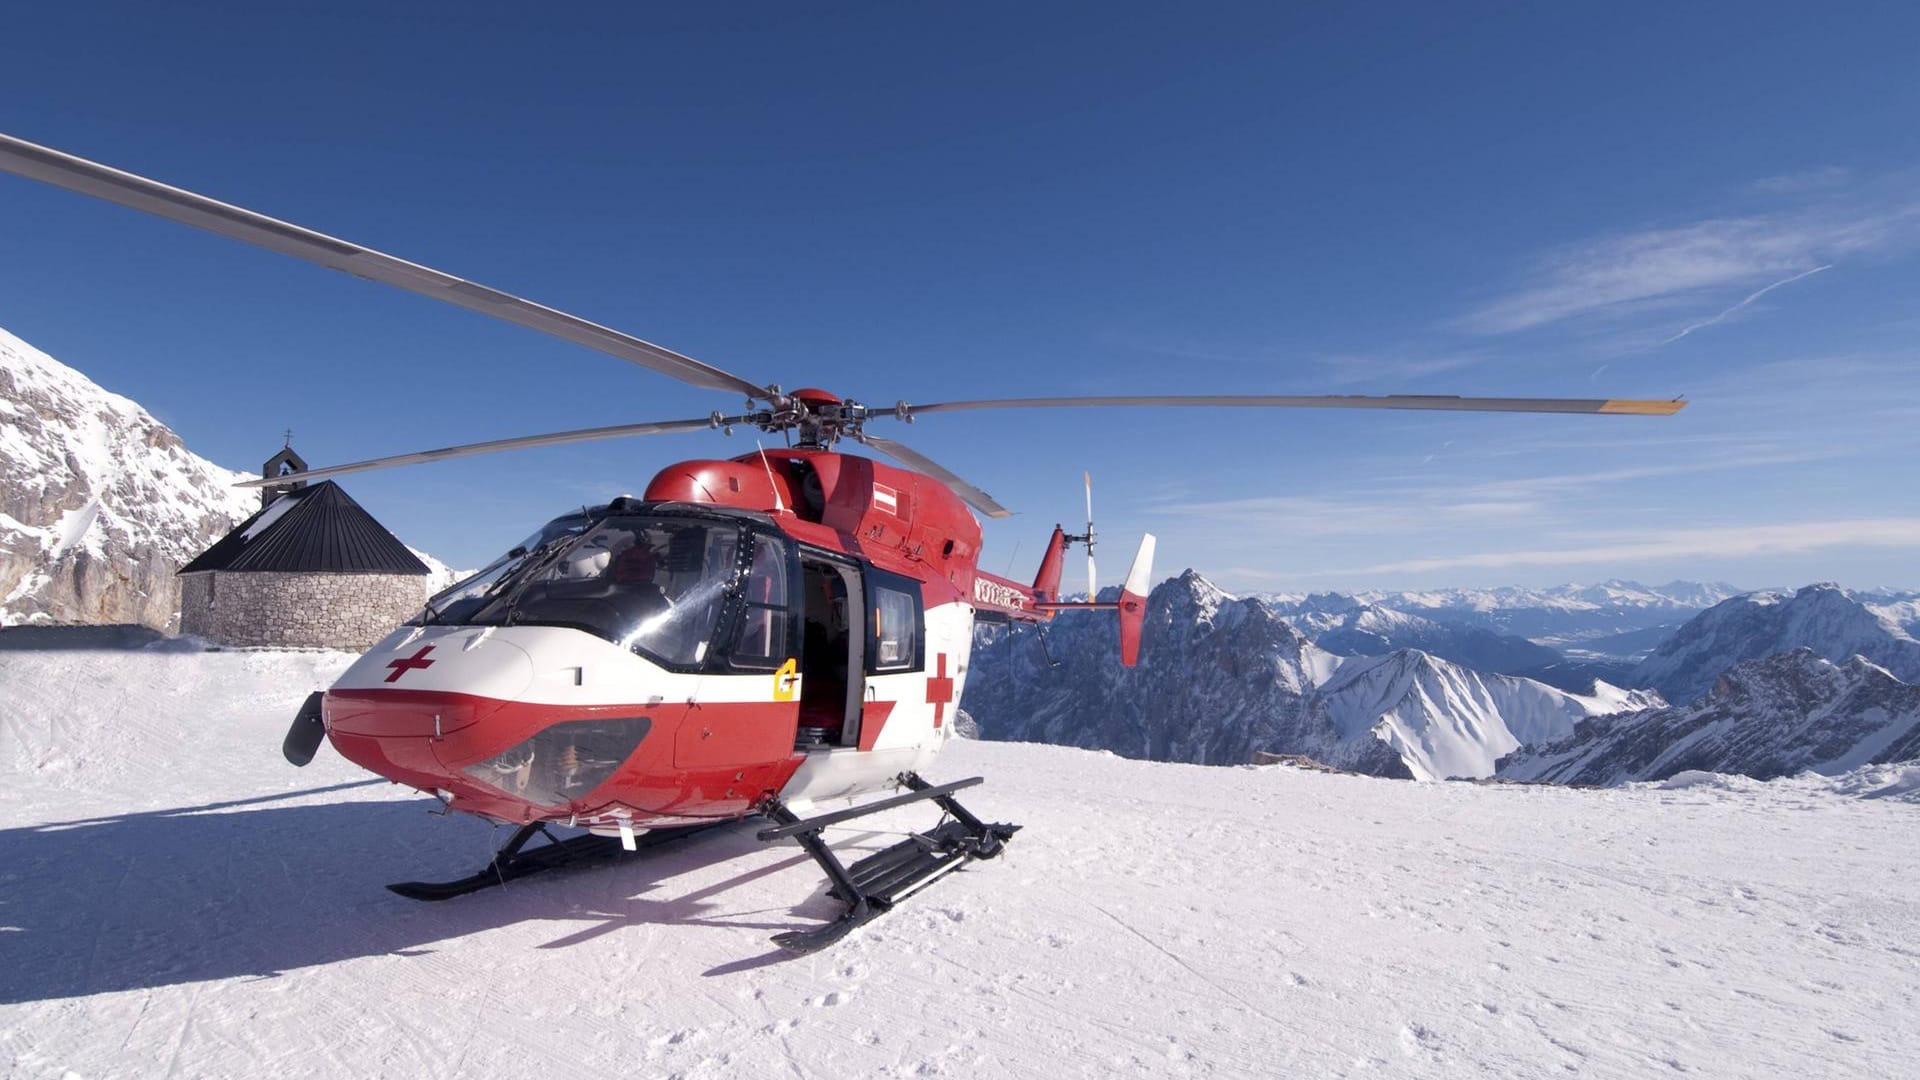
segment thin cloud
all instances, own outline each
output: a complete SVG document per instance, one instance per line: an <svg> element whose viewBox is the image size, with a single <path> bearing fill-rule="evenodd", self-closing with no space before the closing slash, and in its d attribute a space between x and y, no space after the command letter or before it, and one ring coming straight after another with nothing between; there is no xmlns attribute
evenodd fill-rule
<svg viewBox="0 0 1920 1080"><path fill-rule="evenodd" d="M1623 537L1611 543L1569 548L1489 552L1384 563L1339 573L1364 574L1417 573L1467 568L1488 569L1630 563L1694 557L1728 559L1798 553L1835 547L1920 549L1920 518L1885 518L1665 531L1634 538Z"/></svg>
<svg viewBox="0 0 1920 1080"><path fill-rule="evenodd" d="M1484 516L1496 507L1509 516L1540 509L1540 497L1569 492L1589 492L1605 485L1711 472L1801 464L1849 456L1847 451L1836 449L1783 450L1749 442L1730 445L1711 455L1650 464L1475 481L1436 489L1430 477L1409 472L1379 477L1364 496L1279 495L1196 501L1173 495L1154 500L1147 513L1215 520L1225 524L1281 524L1294 521L1319 531L1351 532L1352 525L1318 526L1312 524L1326 518L1369 518L1385 512L1416 510L1424 514Z"/></svg>
<svg viewBox="0 0 1920 1080"><path fill-rule="evenodd" d="M1851 170L1836 165L1818 168L1764 178L1753 182L1752 188L1756 191L1768 194L1792 194L1836 188L1844 185L1853 177Z"/></svg>
<svg viewBox="0 0 1920 1080"><path fill-rule="evenodd" d="M1488 356L1478 353L1460 353L1450 355L1426 356L1343 354L1317 357L1314 362L1324 371L1316 382L1328 385L1348 385L1389 381L1409 381L1430 375L1453 372L1485 363Z"/></svg>
<svg viewBox="0 0 1920 1080"><path fill-rule="evenodd" d="M1424 514L1429 507L1409 500L1305 497L1289 496L1262 496L1239 499L1193 502L1168 502L1145 509L1148 515L1177 518L1186 525L1200 524L1211 529L1229 528L1258 533L1283 533L1294 536L1324 536L1369 535L1404 527L1402 516L1414 507Z"/></svg>
<svg viewBox="0 0 1920 1080"><path fill-rule="evenodd" d="M1752 293L1742 300L1709 319L1690 325L1659 344L1663 345L1670 344L1684 338L1694 332L1717 324L1774 290L1832 268L1834 264L1828 263L1772 283Z"/></svg>
<svg viewBox="0 0 1920 1080"><path fill-rule="evenodd" d="M1640 314L1652 309L1668 308L1713 290L1758 283L1786 275L1807 276L1809 266L1827 267L1845 256L1912 246L1915 241L1920 205L1908 203L1872 211L1837 212L1827 207L1790 214L1711 219L1678 228L1655 229L1607 237L1571 246L1544 260L1533 275L1542 282L1481 307L1458 322L1460 329L1494 336L1532 329L1582 316Z"/></svg>
<svg viewBox="0 0 1920 1080"><path fill-rule="evenodd" d="M1511 500L1535 498L1553 493L1590 490L1601 485L1709 472L1799 464L1848 456L1843 450L1773 451L1768 450L1747 450L1718 457L1591 471L1542 475L1476 483L1463 489L1468 496L1486 499Z"/></svg>

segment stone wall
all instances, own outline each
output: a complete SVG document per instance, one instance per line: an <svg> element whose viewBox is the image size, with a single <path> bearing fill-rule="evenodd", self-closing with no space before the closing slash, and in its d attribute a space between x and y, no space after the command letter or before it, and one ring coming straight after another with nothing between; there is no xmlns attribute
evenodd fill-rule
<svg viewBox="0 0 1920 1080"><path fill-rule="evenodd" d="M182 575L180 631L226 645L314 647L366 649L418 611L425 599L427 577L420 575L303 573L241 573L216 571Z"/></svg>

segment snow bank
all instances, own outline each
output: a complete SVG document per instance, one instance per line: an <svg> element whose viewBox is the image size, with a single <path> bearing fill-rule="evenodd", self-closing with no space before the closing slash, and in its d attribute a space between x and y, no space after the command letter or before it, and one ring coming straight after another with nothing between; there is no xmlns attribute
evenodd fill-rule
<svg viewBox="0 0 1920 1080"><path fill-rule="evenodd" d="M1778 793L1796 792L1819 796L1833 796L1869 799L1891 799L1920 805L1920 763L1870 765L1836 776L1826 776L1813 772L1771 781L1759 781L1745 776L1696 771L1682 772L1665 781L1644 785L1659 790L1703 790L1740 794L1763 793L1769 788Z"/></svg>

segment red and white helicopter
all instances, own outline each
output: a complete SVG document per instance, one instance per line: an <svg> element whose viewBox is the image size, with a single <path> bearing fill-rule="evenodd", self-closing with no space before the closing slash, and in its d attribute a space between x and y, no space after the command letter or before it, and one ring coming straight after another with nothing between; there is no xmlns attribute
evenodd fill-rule
<svg viewBox="0 0 1920 1080"><path fill-rule="evenodd" d="M1370 396L1138 396L973 400L874 408L823 390L762 385L621 332L370 249L3 134L0 168L561 337L681 380L744 398L743 412L520 437L375 459L298 474L300 481L521 448L622 437L749 427L787 437L789 445L727 459L690 460L663 468L641 494L558 517L483 570L439 595L306 704L287 736L285 754L298 765L310 760L323 738L365 769L436 796L450 808L521 827L488 867L461 881L390 886L415 899L443 899L540 870L648 847L715 823L763 813L774 822L762 839L797 838L822 866L848 910L836 923L775 938L795 952L820 948L966 860L995 856L1017 826L982 823L953 798L978 778L933 786L919 777L952 733L977 620L1047 621L1066 609L1116 609L1122 663L1137 659L1155 539L1144 537L1116 602L1095 603L1090 490L1087 533L1070 535L1056 525L1030 584L980 569L981 529L971 510L997 518L1010 512L960 476L867 426L960 410L1093 406L1233 406L1672 415L1683 401ZM822 840L822 829L849 818L926 799L947 813L942 825L846 867ZM1088 601L1061 600L1063 557L1074 542L1089 550ZM901 787L904 793L802 820L797 809ZM903 462L905 469L835 449L847 440ZM587 834L558 840L553 826L585 827Z"/></svg>

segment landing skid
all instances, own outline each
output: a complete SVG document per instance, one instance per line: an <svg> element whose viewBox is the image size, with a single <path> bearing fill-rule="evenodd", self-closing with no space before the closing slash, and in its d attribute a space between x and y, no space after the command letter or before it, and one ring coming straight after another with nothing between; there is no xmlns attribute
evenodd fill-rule
<svg viewBox="0 0 1920 1080"><path fill-rule="evenodd" d="M486 867L464 878L442 882L408 882L391 884L386 887L400 896L419 901L438 901L469 894L548 870L572 866L583 866L610 861L627 852L619 838L587 835L561 840L549 833L545 822L522 826ZM705 824L652 830L635 837L635 851L656 847L714 827ZM536 835L545 835L549 842L527 851L524 846Z"/></svg>
<svg viewBox="0 0 1920 1080"><path fill-rule="evenodd" d="M952 793L983 782L978 777L934 787L910 771L899 778L907 793L809 819L800 819L775 798L762 807L776 825L757 834L763 842L795 837L833 882L828 894L849 906L839 919L815 929L782 933L771 940L790 953L807 954L834 944L853 930L890 910L895 904L974 859L995 858L1020 826L982 823L957 802ZM822 839L822 831L831 825L907 804L932 800L952 819L927 832L913 834L900 843L845 866Z"/></svg>

